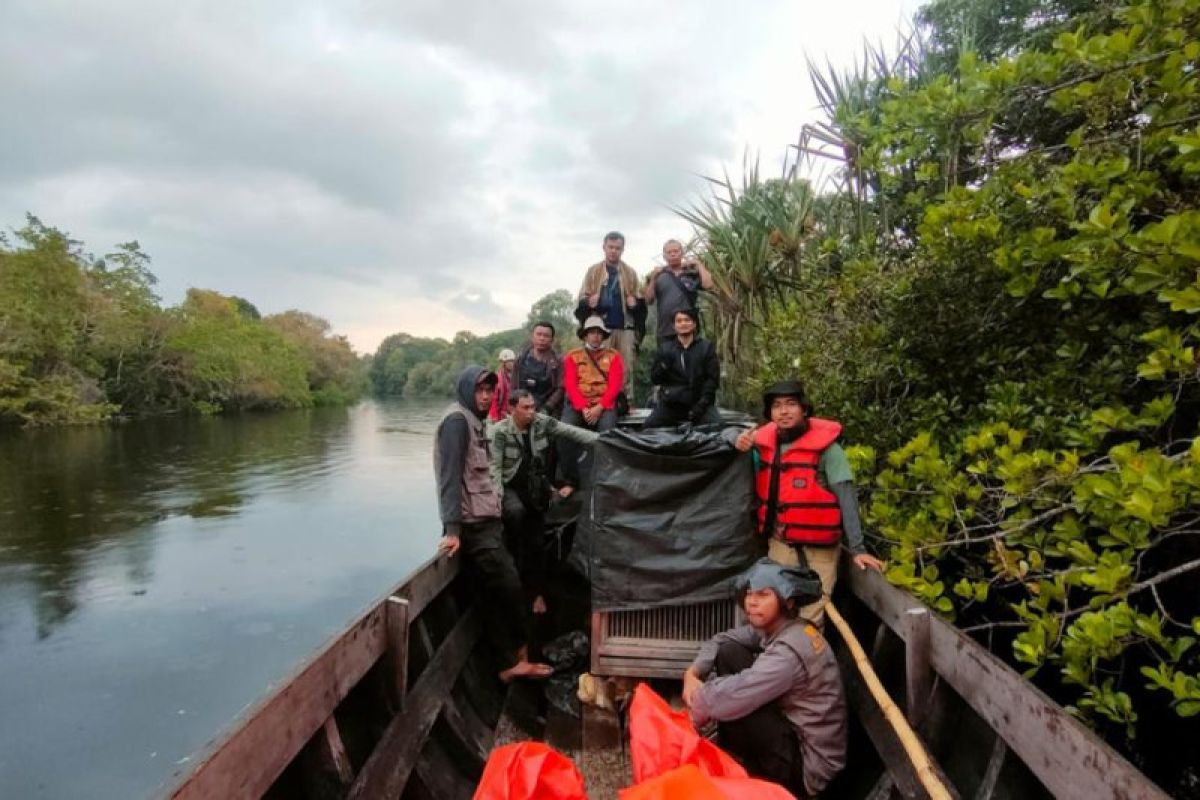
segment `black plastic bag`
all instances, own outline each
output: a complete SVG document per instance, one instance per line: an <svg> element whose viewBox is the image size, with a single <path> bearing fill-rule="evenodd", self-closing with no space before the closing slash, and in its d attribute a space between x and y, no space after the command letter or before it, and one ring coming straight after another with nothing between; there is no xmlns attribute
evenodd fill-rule
<svg viewBox="0 0 1200 800"><path fill-rule="evenodd" d="M576 694L576 688L579 677L588 668L589 654L589 639L583 631L575 630L561 635L542 647L542 659L554 668L554 673L545 682L545 691L548 702L556 708L574 717L580 717L580 702Z"/></svg>
<svg viewBox="0 0 1200 800"><path fill-rule="evenodd" d="M636 433L611 430L596 441L591 495L585 498L572 555L573 566L591 579L593 611L611 611L705 602L730 597L732 579L756 561L760 548L754 537L752 511L755 498L752 459L729 444L715 427L685 431L658 429Z"/></svg>

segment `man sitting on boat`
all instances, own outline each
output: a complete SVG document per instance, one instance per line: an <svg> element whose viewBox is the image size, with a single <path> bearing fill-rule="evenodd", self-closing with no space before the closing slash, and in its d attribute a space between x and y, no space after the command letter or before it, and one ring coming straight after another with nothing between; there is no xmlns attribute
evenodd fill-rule
<svg viewBox="0 0 1200 800"><path fill-rule="evenodd" d="M713 342L697 336L698 314L692 307L673 312L675 337L660 339L651 371L652 382L659 387L657 404L644 424L645 428L674 426L685 423L698 424L720 422L720 417L716 405L716 396L720 380L720 362Z"/></svg>
<svg viewBox="0 0 1200 800"><path fill-rule="evenodd" d="M576 334L584 342L582 347L569 351L564 357L564 388L567 398L561 418L564 423L602 432L616 427L618 416L618 397L622 392L626 365L621 353L605 344L611 332L601 317L592 316L587 318ZM578 487L580 480L580 460L582 456L577 447L564 442L560 449L562 477L567 484Z"/></svg>
<svg viewBox="0 0 1200 800"><path fill-rule="evenodd" d="M754 451L758 505L758 532L769 537L768 557L780 564L810 566L820 577L823 595L800 610L801 616L821 624L824 616L823 608L836 584L840 545L844 541L857 568L882 570L882 562L865 551L853 476L849 462L838 441L843 427L838 422L811 416L813 407L799 382L790 379L776 383L763 394L763 415L769 423L736 435L735 446L742 451Z"/></svg>
<svg viewBox="0 0 1200 800"><path fill-rule="evenodd" d="M800 616L799 607L819 597L822 585L813 570L799 567L784 567L764 557L738 579L736 586L748 624L718 634L704 644L684 675L683 698L698 728L716 720L720 746L739 759L751 775L780 783L799 798L815 795L846 765L847 709L838 666L832 650L813 622Z"/></svg>
<svg viewBox="0 0 1200 800"><path fill-rule="evenodd" d="M484 627L505 667L499 674L506 681L521 677L544 678L553 671L549 665L529 662L527 656L529 629L521 581L511 554L504 546L500 495L492 482L484 421L492 402L497 381L496 374L473 364L464 369L457 382L456 400L443 415L435 435L434 467L438 491L439 510L445 533L438 549L452 558L461 548L478 579L475 584L485 597L482 607L489 616Z"/></svg>
<svg viewBox="0 0 1200 800"><path fill-rule="evenodd" d="M560 415L563 398L561 375L561 359L554 347L555 329L551 322L542 320L535 323L530 332L530 342L517 357L514 375L514 387L526 389L533 393L538 411L555 416Z"/></svg>
<svg viewBox="0 0 1200 800"><path fill-rule="evenodd" d="M562 439L581 445L589 445L599 437L599 433L569 425L537 411L534 396L527 390L518 388L509 399L509 415L493 427L491 435L490 464L492 482L502 496L502 512L506 542L516 562L534 614L545 614L545 513L554 490L550 483L547 457L552 451L550 445L552 439ZM573 491L569 485L557 490L564 498Z"/></svg>

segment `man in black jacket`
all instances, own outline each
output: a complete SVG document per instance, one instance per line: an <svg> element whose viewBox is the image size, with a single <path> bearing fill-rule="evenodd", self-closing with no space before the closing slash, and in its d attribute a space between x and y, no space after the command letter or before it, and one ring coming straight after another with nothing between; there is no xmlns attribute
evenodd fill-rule
<svg viewBox="0 0 1200 800"><path fill-rule="evenodd" d="M645 423L645 428L673 426L685 423L697 424L720 421L715 402L720 380L720 363L713 343L696 335L698 316L693 308L676 311L673 320L675 337L660 341L651 372L652 382L659 387L659 402Z"/></svg>
<svg viewBox="0 0 1200 800"><path fill-rule="evenodd" d="M534 397L538 411L557 417L561 410L564 395L561 376L562 370L561 358L554 347L555 329L552 323L538 320L531 329L530 342L521 352L517 359L513 379L513 390L522 389L530 391Z"/></svg>

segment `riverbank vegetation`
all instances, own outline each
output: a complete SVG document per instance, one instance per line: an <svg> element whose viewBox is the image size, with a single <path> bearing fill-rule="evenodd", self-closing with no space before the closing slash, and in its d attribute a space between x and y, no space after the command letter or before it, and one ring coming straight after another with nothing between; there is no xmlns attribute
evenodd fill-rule
<svg viewBox="0 0 1200 800"><path fill-rule="evenodd" d="M1122 0L1118 2L932 0L898 55L871 50L852 71L811 70L826 119L805 129L782 178L764 179L751 167L742 182L719 181L719 193L680 212L694 224L717 282L713 318L733 387L745 386L744 403L767 381L793 372L804 377L819 412L845 421L864 487L866 524L889 562L888 577L993 646L1078 714L1116 739L1151 738L1133 756L1171 791L1191 795L1200 779L1183 742L1195 742L1200 718L1200 444L1195 439L1200 400L1200 279L1200 5L1194 0ZM808 183L819 167L828 182Z"/></svg>
<svg viewBox="0 0 1200 800"><path fill-rule="evenodd" d="M248 300L192 288L182 304L164 309L155 294L149 256L134 241L98 258L85 253L82 244L31 216L10 238L0 235L0 424L41 425L96 422L122 415L294 408L349 401L365 389L365 369L344 337L333 335L327 321L299 310L263 317Z"/></svg>
<svg viewBox="0 0 1200 800"><path fill-rule="evenodd" d="M415 337L406 333L396 333L384 339L374 355L370 372L371 389L377 396L417 398L429 397L452 398L459 372L468 364L484 365L491 369L498 369L498 353L507 347L517 353L528 343L533 322L547 321L554 325L559 353L577 347L576 329L577 324L572 314L575 304L574 295L563 288L539 299L531 307L524 324L519 327L481 336L462 330L452 340Z"/></svg>

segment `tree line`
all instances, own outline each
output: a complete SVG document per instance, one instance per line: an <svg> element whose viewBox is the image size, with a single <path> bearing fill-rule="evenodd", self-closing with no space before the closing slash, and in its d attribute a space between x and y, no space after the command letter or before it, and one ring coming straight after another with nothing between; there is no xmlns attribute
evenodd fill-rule
<svg viewBox="0 0 1200 800"><path fill-rule="evenodd" d="M496 370L499 351L508 348L519 354L529 340L530 331L534 323L545 321L554 325L559 353L577 346L574 295L563 288L541 298L533 304L522 326L486 335L478 335L469 331L459 331L452 340L416 337L406 333L396 333L384 339L374 354L369 372L371 389L377 396L415 398L436 397L452 398L459 373L469 364L477 364Z"/></svg>
<svg viewBox="0 0 1200 800"><path fill-rule="evenodd" d="M1182 742L1193 742L1200 713L1200 512L1200 360L1200 8L1194 0L931 0L898 54L869 48L850 71L811 68L824 118L804 129L782 178L763 179L751 164L742 182L718 181L719 193L679 210L695 227L716 285L708 313L728 371L724 384L747 400L766 382L795 372L805 380L820 414L842 419L866 494L864 522L889 566L888 577L993 647L1081 717L1111 736L1175 796L1194 795L1200 777ZM829 183L815 187L802 178L811 163L833 168Z"/></svg>
<svg viewBox="0 0 1200 800"><path fill-rule="evenodd" d="M332 334L328 321L297 309L263 317L249 300L203 289L190 289L181 305L163 308L155 292L149 257L136 242L122 244L100 257L92 256L66 234L29 215L26 224L9 236L0 233L0 425L44 425L95 422L111 418L181 412L216 413L225 411L295 408L348 402L366 389L366 366L344 337Z"/></svg>

